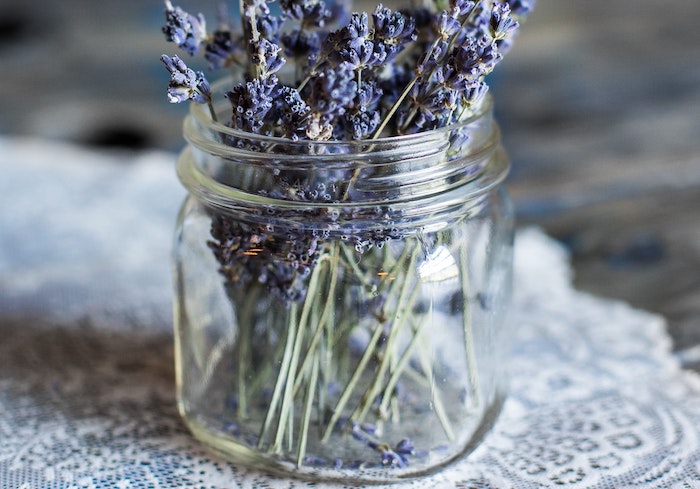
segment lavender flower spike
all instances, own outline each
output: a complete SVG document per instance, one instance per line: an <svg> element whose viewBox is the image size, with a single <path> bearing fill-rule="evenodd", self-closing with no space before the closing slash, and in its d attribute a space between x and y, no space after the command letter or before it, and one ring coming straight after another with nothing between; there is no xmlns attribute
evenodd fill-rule
<svg viewBox="0 0 700 489"><path fill-rule="evenodd" d="M169 0L165 1L166 8L165 12L166 20L166 24L162 29L168 41L176 43L179 47L192 56L197 53L201 44L206 40L206 25L204 16L200 13L195 17L184 11L179 7L174 7Z"/></svg>
<svg viewBox="0 0 700 489"><path fill-rule="evenodd" d="M536 4L536 0L508 0L509 5L512 13L517 16L524 16L533 10Z"/></svg>
<svg viewBox="0 0 700 489"><path fill-rule="evenodd" d="M177 55L171 58L166 55L162 55L161 59L170 73L171 77L168 87L168 98L171 103L178 103L190 100L200 103L210 103L211 99L210 85L204 76L202 72L196 72L186 66L186 65Z"/></svg>
<svg viewBox="0 0 700 489"><path fill-rule="evenodd" d="M497 3L493 5L490 21L491 34L495 40L501 40L505 39L513 33L518 27L518 23L511 14L510 6L506 3L501 4Z"/></svg>

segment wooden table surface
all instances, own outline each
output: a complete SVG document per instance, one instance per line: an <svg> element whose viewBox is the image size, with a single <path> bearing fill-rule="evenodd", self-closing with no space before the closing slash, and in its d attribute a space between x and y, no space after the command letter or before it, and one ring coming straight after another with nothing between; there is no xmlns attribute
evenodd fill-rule
<svg viewBox="0 0 700 489"><path fill-rule="evenodd" d="M700 84L700 0L651 1L569 0L539 0L537 10L523 27L519 38L491 81L505 143L514 163L508 185L516 203L520 225L537 224L570 248L578 288L603 296L623 299L633 305L664 315L682 360L700 370ZM87 2L68 0L59 3L0 0L0 62L3 68L0 95L0 133L29 134L101 146L154 147L176 151L182 144L180 125L184 107L167 105L163 91L168 79L157 57L175 51L161 37L162 2L154 1ZM216 2L181 1L183 7L213 12Z"/></svg>
<svg viewBox="0 0 700 489"><path fill-rule="evenodd" d="M602 296L620 298L634 305L666 316L669 330L684 362L700 370L700 342L700 27L700 1L686 0L662 3L644 0L634 2L541 0L505 65L495 89L500 110L505 142L514 163L509 186L516 201L521 224L536 223L570 247L578 287Z"/></svg>

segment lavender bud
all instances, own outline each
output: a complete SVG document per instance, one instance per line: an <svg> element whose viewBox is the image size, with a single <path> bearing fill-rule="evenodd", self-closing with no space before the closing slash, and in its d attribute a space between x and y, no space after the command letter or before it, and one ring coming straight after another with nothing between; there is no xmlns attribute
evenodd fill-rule
<svg viewBox="0 0 700 489"><path fill-rule="evenodd" d="M299 21L306 25L310 26L323 27L327 21L331 18L333 12L326 8L325 2L321 0L280 0L280 5L283 11L286 15Z"/></svg>
<svg viewBox="0 0 700 489"><path fill-rule="evenodd" d="M518 27L518 23L512 16L510 6L506 3L495 3L492 9L490 21L491 34L494 39L499 40L507 39Z"/></svg>
<svg viewBox="0 0 700 489"><path fill-rule="evenodd" d="M211 97L210 86L202 72L196 72L186 66L186 65L177 55L171 58L166 55L162 55L161 59L171 74L171 78L167 89L168 98L171 103L178 103L190 100L200 103L208 103Z"/></svg>
<svg viewBox="0 0 700 489"><path fill-rule="evenodd" d="M266 116L272 107L275 99L279 94L278 83L276 76L274 75L266 79L255 78L248 82L240 84L225 94L233 106L232 127L246 131L259 133L263 127Z"/></svg>
<svg viewBox="0 0 700 489"><path fill-rule="evenodd" d="M435 28L439 36L444 40L449 39L462 29L461 22L455 17L453 13L449 13L446 11L442 11L437 18Z"/></svg>
<svg viewBox="0 0 700 489"><path fill-rule="evenodd" d="M241 52L242 48L239 40L233 40L230 30L216 30L209 41L205 45L205 58L209 63L210 69L215 70L230 66L235 58L236 54Z"/></svg>
<svg viewBox="0 0 700 489"><path fill-rule="evenodd" d="M250 41L248 48L251 63L259 68L260 77L266 78L272 74L276 73L285 63L285 59L279 56L281 49L278 45L271 42L264 38L262 38L257 41Z"/></svg>
<svg viewBox="0 0 700 489"><path fill-rule="evenodd" d="M416 36L415 31L415 24L413 19L404 15L399 12L393 12L389 9L378 5L372 16L375 28L375 37L383 40L391 44L400 44L404 42L415 40Z"/></svg>
<svg viewBox="0 0 700 489"><path fill-rule="evenodd" d="M534 9L536 2L535 0L507 0L510 7L512 14L520 17L528 14Z"/></svg>
<svg viewBox="0 0 700 489"><path fill-rule="evenodd" d="M173 42L190 55L194 55L198 52L200 45L206 39L206 29L204 16L200 13L196 17L191 15L184 11L179 7L174 7L169 0L165 1L166 8L165 12L166 24L162 29L168 42Z"/></svg>
<svg viewBox="0 0 700 489"><path fill-rule="evenodd" d="M450 0L449 4L451 9L455 12L457 17L463 18L470 14L476 6L476 2L471 0Z"/></svg>

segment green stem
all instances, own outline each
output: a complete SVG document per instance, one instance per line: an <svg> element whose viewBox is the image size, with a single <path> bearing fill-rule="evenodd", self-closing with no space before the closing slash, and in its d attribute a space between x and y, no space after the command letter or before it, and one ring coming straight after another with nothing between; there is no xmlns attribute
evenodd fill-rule
<svg viewBox="0 0 700 489"><path fill-rule="evenodd" d="M334 426L342 413L354 390L363 372L372 356L383 329L383 325L378 325L369 341L367 346L350 379L346 385L335 407L330 421L327 426L322 439L323 443L327 442L330 437Z"/></svg>
<svg viewBox="0 0 700 489"><path fill-rule="evenodd" d="M410 341L394 368L386 385L385 392L389 394L383 397L379 407L379 411L382 416L388 411L389 404L395 397L393 394L395 388L399 380L405 371L407 365L415 349L419 343L424 327L427 322L424 318L415 329L414 327L413 335Z"/></svg>
<svg viewBox="0 0 700 489"><path fill-rule="evenodd" d="M339 245L343 252L345 256L345 260L349 267L350 267L356 278L360 280L363 286L367 287L371 287L371 279L368 279L365 273L360 269L358 265L355 261L355 257L350 249L346 243L340 242Z"/></svg>
<svg viewBox="0 0 700 489"><path fill-rule="evenodd" d="M316 291L322 267L316 266L313 271L308 286L302 309L301 316L296 326L296 336L295 338L288 369L285 374L284 384L284 392L278 420L277 429L274 442L269 452L277 453L281 450L281 446L284 438L286 428L289 428L288 437L290 444L293 443L293 411L294 389L295 379L304 336L310 312L316 299ZM296 309L289 314L296 313Z"/></svg>
<svg viewBox="0 0 700 489"><path fill-rule="evenodd" d="M308 432L310 423L314 394L318 381L319 363L318 359L312 363L311 377L307 385L307 392L303 414L299 442L297 450L297 466L301 466L305 457L308 437Z"/></svg>
<svg viewBox="0 0 700 489"><path fill-rule="evenodd" d="M217 117L213 104L211 97L212 96L207 96L207 104L210 114L211 117L214 122L217 122Z"/></svg>
<svg viewBox="0 0 700 489"><path fill-rule="evenodd" d="M428 348L421 348L419 351L419 357L422 367L425 371L426 378L428 379L433 409L443 429L448 440L452 441L455 436L440 396L439 390L436 386L432 368L432 360L425 357Z"/></svg>
<svg viewBox="0 0 700 489"><path fill-rule="evenodd" d="M467 250L467 240L460 248L460 270L463 310L462 314L463 318L463 334L465 345L465 352L467 360L467 367L470 386L471 400L473 406L479 405L480 399L480 392L478 370L474 345L471 305L469 301L469 278L468 280L469 268Z"/></svg>
<svg viewBox="0 0 700 489"><path fill-rule="evenodd" d="M287 335L283 357L278 374L270 403L268 407L263 425L257 445L258 449L262 449L272 424L282 390L285 384L288 375L296 334L297 326L294 324L296 316L297 304L293 302L288 313Z"/></svg>
<svg viewBox="0 0 700 489"><path fill-rule="evenodd" d="M403 277L401 289L393 317L390 323L390 330L385 346L384 354L380 361L371 385L364 394L360 403L352 414L351 419L362 423L375 399L382 391L382 384L389 366L395 353L395 344L403 325L409 317L409 309L418 293L420 289L417 284L413 283L413 274L416 257L415 253L412 253L407 270L407 275ZM383 390L384 396L391 396L391 391Z"/></svg>
<svg viewBox="0 0 700 489"><path fill-rule="evenodd" d="M239 319L238 327L240 332L236 347L236 356L238 360L237 374L238 396L238 405L237 410L239 419L244 419L247 415L247 390L246 373L249 373L250 365L249 361L251 348L250 339L250 329L254 322L252 315L259 296L259 287L254 287L248 296L246 302Z"/></svg>
<svg viewBox="0 0 700 489"><path fill-rule="evenodd" d="M295 397L302 384L302 378L301 374L306 370L313 359L316 359L316 352L323 334L327 327L326 325L331 316L331 313L335 299L335 292L338 276L338 248L337 243L334 243L330 252L329 265L330 279L330 283L328 287L328 293L324 302L324 307L318 322L316 329L308 346L297 377L294 387L294 395ZM316 266L320 266L320 262Z"/></svg>

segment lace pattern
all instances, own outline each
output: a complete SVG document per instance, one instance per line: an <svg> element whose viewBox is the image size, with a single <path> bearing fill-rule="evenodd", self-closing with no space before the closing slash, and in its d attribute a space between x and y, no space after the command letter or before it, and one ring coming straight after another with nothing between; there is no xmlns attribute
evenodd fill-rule
<svg viewBox="0 0 700 489"><path fill-rule="evenodd" d="M66 146L37 145L31 141L0 139L2 180L0 184L0 436L0 487L9 489L152 488L329 488L333 486L280 479L233 466L212 454L190 436L180 420L175 407L168 254L174 215L184 192L175 180L171 155L152 154L130 157L111 157ZM448 488L700 488L700 381L696 375L681 370L670 352L670 341L660 317L574 290L565 251L537 229L523 229L517 236L515 306L511 319L516 325L517 341L511 360L511 393L494 430L468 459L428 479L391 487Z"/></svg>

